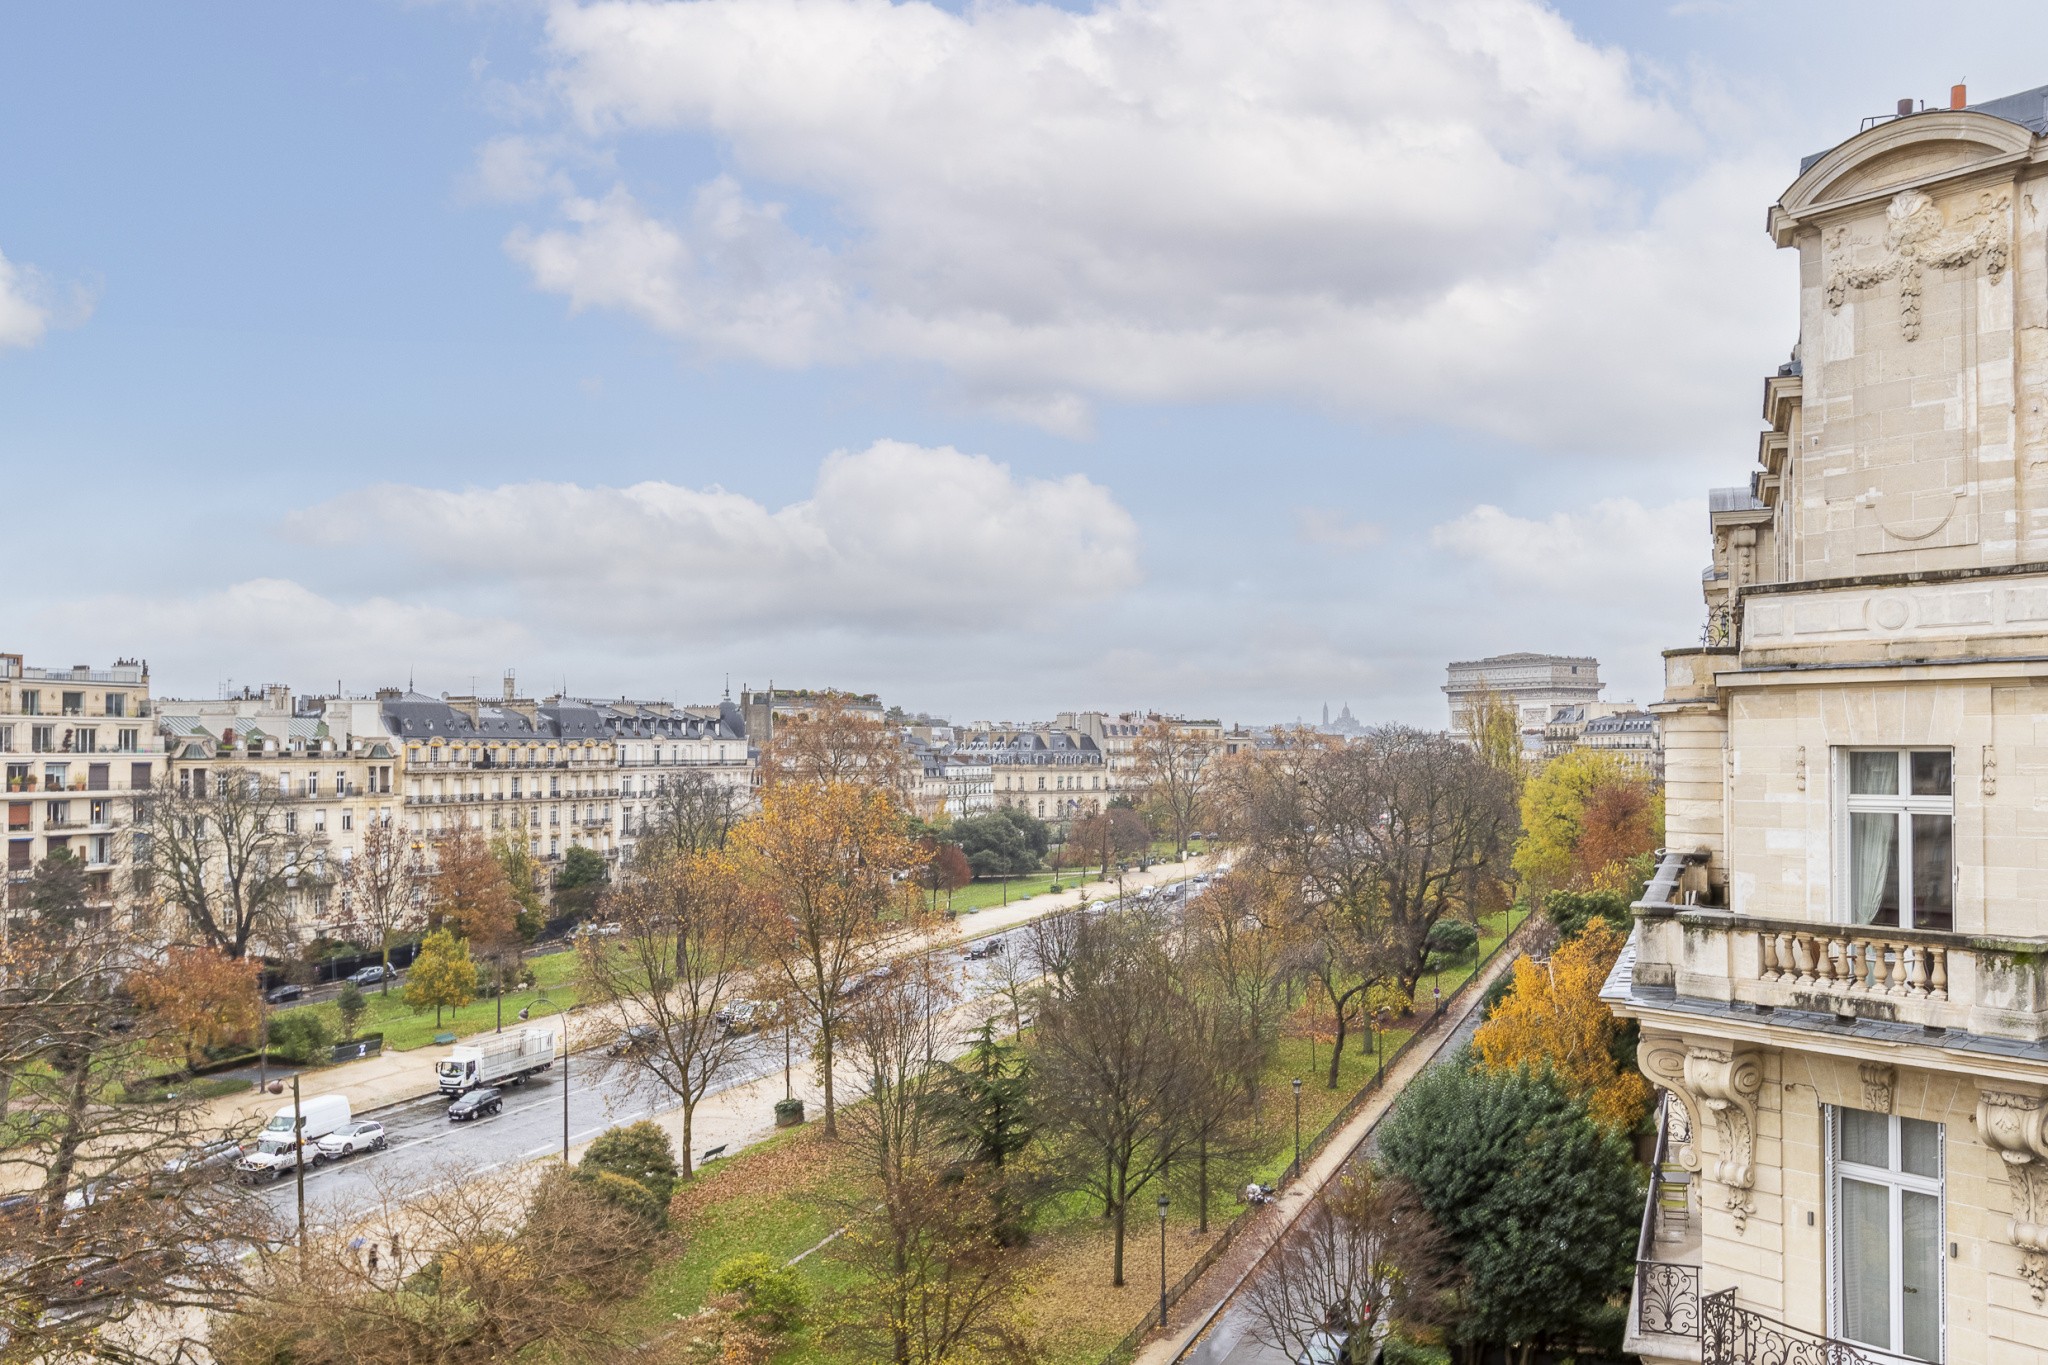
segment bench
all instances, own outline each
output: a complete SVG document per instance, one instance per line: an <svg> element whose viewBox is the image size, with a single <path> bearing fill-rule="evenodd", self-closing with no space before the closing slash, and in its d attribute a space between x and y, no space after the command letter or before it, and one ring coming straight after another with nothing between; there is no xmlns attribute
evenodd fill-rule
<svg viewBox="0 0 2048 1365"><path fill-rule="evenodd" d="M441 1032L434 1035L433 1042L437 1045L453 1045L457 1040L457 1036L451 1032Z"/></svg>
<svg viewBox="0 0 2048 1365"><path fill-rule="evenodd" d="M724 1144L708 1149L700 1155L699 1162L700 1166L722 1156L726 1153L728 1145Z"/></svg>

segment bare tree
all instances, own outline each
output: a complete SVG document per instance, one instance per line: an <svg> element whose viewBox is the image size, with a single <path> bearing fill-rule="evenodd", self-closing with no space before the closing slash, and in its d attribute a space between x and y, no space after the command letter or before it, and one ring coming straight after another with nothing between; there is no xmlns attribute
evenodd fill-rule
<svg viewBox="0 0 2048 1365"><path fill-rule="evenodd" d="M1362 1365L1373 1359L1385 1328L1396 1323L1421 1324L1437 1321L1458 1274L1450 1248L1407 1183L1361 1165L1320 1191L1250 1284L1248 1298L1256 1337L1293 1358L1333 1359L1332 1355L1312 1351L1312 1343L1346 1340L1342 1360Z"/></svg>
<svg viewBox="0 0 2048 1365"><path fill-rule="evenodd" d="M183 790L169 773L139 806L140 841L136 857L141 883L158 902L181 912L192 934L231 957L245 956L254 940L280 939L290 931L295 898L321 875L325 840L296 830L296 802L250 770L228 765L189 775L197 779Z"/></svg>
<svg viewBox="0 0 2048 1365"><path fill-rule="evenodd" d="M121 983L137 962L132 942L41 870L25 896L11 906L5 950L0 952L0 1035L16 1042L3 1062L19 1099L14 1143L0 1153L0 1186L33 1196L6 1215L6 1254L0 1257L0 1295L6 1303L6 1359L140 1361L182 1358L194 1348L192 1313L232 1306L245 1287L243 1264L220 1249L240 1241L260 1241L274 1232L268 1210L213 1167L189 1159L195 1146L224 1137L191 1102L108 1103L134 1047L171 1046L176 1039L155 1036L156 1020L135 1014ZM132 1319L153 1319L147 1339L125 1328Z"/></svg>
<svg viewBox="0 0 2048 1365"><path fill-rule="evenodd" d="M385 971L382 989L388 994L390 987L390 950L394 938L426 924L428 878L420 852L415 850L409 836L388 817L368 819L362 831L361 848L349 859L342 874L339 900L341 917L350 932L375 937Z"/></svg>
<svg viewBox="0 0 2048 1365"><path fill-rule="evenodd" d="M1135 1200L1182 1155L1190 1140L1186 1099L1197 1077L1197 1060L1184 1033L1172 1024L1180 1004L1174 981L1177 968L1163 945L1162 926L1133 911L1092 919L1078 918L1063 971L1043 997L1029 1050L1047 1123L1072 1149L1079 1186L1098 1196L1114 1230L1112 1285L1123 1285L1126 1218Z"/></svg>
<svg viewBox="0 0 2048 1365"><path fill-rule="evenodd" d="M1216 746L1187 727L1156 717L1144 726L1134 745L1136 763L1133 776L1144 803L1174 839L1178 853L1184 857L1191 837L1205 809L1206 786L1204 772Z"/></svg>
<svg viewBox="0 0 2048 1365"><path fill-rule="evenodd" d="M693 769L663 778L652 800L652 811L636 844L636 856L658 860L722 849L731 830L745 812L749 793L705 770Z"/></svg>
<svg viewBox="0 0 2048 1365"><path fill-rule="evenodd" d="M696 853L641 860L634 874L612 894L608 903L622 930L616 938L586 938L579 948L579 971L589 1000L615 1002L631 1020L652 1030L627 1056L628 1062L674 1097L682 1110L681 1175L688 1180L692 1171L694 1113L699 1102L735 1066L745 1040L742 1030L721 1023L720 1012L738 1003L759 946L759 933L746 894L731 863L715 854Z"/></svg>

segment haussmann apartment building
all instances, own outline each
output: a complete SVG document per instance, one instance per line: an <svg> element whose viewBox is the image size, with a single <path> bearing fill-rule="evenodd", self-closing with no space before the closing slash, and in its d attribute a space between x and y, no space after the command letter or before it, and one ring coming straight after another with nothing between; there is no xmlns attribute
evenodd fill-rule
<svg viewBox="0 0 2048 1365"><path fill-rule="evenodd" d="M2048 86L1973 106L1958 87L1946 109L1900 108L1804 163L1767 216L1772 239L1799 259L1799 332L1793 358L1765 380L1760 462L1748 488L1716 493L1704 643L1667 653L1662 721L1669 844L1605 994L1615 1011L1641 1023L1640 1066L1663 1092L1657 1173L1645 1212L1628 1344L1648 1362L1945 1361L1990 1365L2048 1361Z"/></svg>

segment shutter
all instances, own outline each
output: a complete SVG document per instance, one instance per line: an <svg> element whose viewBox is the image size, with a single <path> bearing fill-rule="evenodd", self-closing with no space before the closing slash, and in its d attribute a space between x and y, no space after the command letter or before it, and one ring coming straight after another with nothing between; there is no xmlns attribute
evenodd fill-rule
<svg viewBox="0 0 2048 1365"><path fill-rule="evenodd" d="M88 790L97 791L111 790L110 775L111 765L104 763L89 764Z"/></svg>
<svg viewBox="0 0 2048 1365"><path fill-rule="evenodd" d="M146 762L131 763L130 789L135 790L147 790L152 784L152 765Z"/></svg>

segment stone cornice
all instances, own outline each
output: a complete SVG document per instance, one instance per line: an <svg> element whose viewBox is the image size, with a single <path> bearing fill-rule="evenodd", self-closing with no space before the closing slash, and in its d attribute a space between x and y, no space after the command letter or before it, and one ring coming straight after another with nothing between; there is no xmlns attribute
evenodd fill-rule
<svg viewBox="0 0 2048 1365"><path fill-rule="evenodd" d="M1841 212L1890 199L1903 191L1972 178L1987 178L1987 172L2011 170L2036 158L2035 137L2028 129L1994 116L1963 110L1928 112L1895 119L1861 132L1825 153L1796 179L1769 212L1769 231L1778 247L1791 245L1798 230ZM1969 164L1831 197L1822 197L1857 166L1905 147L1941 143L1961 144L1982 149L1983 155Z"/></svg>

